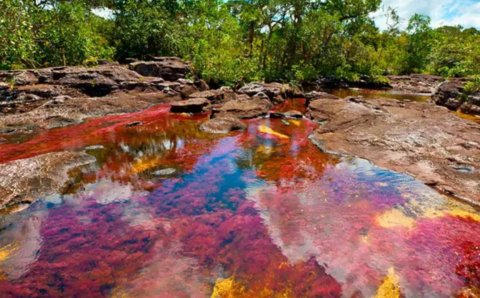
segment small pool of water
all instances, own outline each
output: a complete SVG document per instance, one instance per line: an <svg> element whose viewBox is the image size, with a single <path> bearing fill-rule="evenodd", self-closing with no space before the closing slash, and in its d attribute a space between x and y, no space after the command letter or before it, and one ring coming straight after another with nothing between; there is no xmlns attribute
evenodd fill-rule
<svg viewBox="0 0 480 298"><path fill-rule="evenodd" d="M85 150L96 158L96 164L71 172L71 182L64 192L39 200L27 209L0 217L0 297L11 297L212 297L395 297L400 294L409 297L451 297L463 291L478 289L480 282L480 215L472 207L453 201L405 175L381 169L362 159L338 157L321 153L307 138L317 125L307 120L286 120L268 119L250 120L245 131L219 136L203 133L198 128L205 117L171 116L167 107L159 106L144 112L96 119L77 126L51 130L38 135L25 143L0 145L0 162L61 150ZM288 102L279 110L301 109L302 102ZM131 121L143 121L142 126L126 127Z"/></svg>
<svg viewBox="0 0 480 298"><path fill-rule="evenodd" d="M476 115L466 114L459 111L458 111L454 113L456 114L456 115L462 118L470 121L475 122L480 124L480 115Z"/></svg>

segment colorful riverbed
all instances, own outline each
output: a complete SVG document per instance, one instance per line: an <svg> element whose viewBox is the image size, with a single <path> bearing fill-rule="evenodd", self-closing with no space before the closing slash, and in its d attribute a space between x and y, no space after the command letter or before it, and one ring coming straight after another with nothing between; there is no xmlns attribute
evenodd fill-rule
<svg viewBox="0 0 480 298"><path fill-rule="evenodd" d="M364 160L322 154L307 138L317 125L307 120L260 119L247 121L247 130L219 136L204 133L197 129L206 116L170 115L166 106L158 106L144 112L92 120L78 126L51 130L35 136L22 144L0 144L0 163L60 150L84 150L96 158L96 163L71 172L71 181L62 193L43 198L22 211L2 216L0 222L0 297L373 297L450 297L478 293L480 286L480 213L472 208L441 195L408 176L378 168ZM279 108L283 110L302 106L295 101ZM142 125L130 127L125 124L140 120Z"/></svg>

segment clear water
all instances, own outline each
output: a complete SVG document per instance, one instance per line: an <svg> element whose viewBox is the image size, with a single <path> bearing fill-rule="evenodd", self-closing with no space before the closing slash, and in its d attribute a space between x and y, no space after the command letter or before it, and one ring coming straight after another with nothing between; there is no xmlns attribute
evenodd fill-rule
<svg viewBox="0 0 480 298"><path fill-rule="evenodd" d="M0 163L60 150L85 150L96 158L96 164L72 172L70 182L63 192L39 200L24 211L3 215L0 220L0 297L373 297L394 297L401 294L407 297L450 297L466 291L477 292L480 282L480 215L476 210L441 195L408 176L378 168L364 160L323 154L307 138L317 125L306 120L289 120L288 124L276 119L250 120L246 131L217 136L203 133L197 128L206 117L173 116L168 114L168 107L158 106L144 112L96 119L77 126L47 131L23 143L0 145ZM302 108L303 102L291 101L278 109ZM124 124L141 120L143 125L129 128Z"/></svg>

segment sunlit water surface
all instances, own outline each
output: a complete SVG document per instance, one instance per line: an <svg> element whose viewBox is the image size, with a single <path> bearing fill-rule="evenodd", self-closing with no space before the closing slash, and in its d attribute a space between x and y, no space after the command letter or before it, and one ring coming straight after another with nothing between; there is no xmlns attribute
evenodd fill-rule
<svg viewBox="0 0 480 298"><path fill-rule="evenodd" d="M0 226L0 297L351 297L394 296L400 294L408 297L447 297L478 288L480 280L480 215L470 207L446 198L408 176L378 168L366 161L323 154L307 138L317 125L307 120L286 120L271 119L249 120L247 131L218 136L202 133L197 127L206 117L173 116L168 114L168 107L158 106L145 112L100 118L78 126L52 130L36 136L24 143L0 145L0 162L61 150L85 150L96 158L96 164L71 172L71 180L63 192L40 200L25 210L1 217ZM282 105L280 109L302 108L301 101ZM126 127L131 121L143 121L142 126Z"/></svg>

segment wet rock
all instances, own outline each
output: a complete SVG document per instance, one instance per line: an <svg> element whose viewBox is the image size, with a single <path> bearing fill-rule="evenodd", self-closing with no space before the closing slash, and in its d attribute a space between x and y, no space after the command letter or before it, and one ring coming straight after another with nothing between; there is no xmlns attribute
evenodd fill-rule
<svg viewBox="0 0 480 298"><path fill-rule="evenodd" d="M299 111L293 110L289 111L288 110L285 114L284 112L285 117L290 118L294 118L299 119L303 118L303 113Z"/></svg>
<svg viewBox="0 0 480 298"><path fill-rule="evenodd" d="M63 187L68 180L68 172L72 169L89 164L93 164L95 160L93 157L81 152L61 152L57 153L50 153L30 158L12 161L4 164L0 164L0 209L21 203L30 203L40 198L60 192Z"/></svg>
<svg viewBox="0 0 480 298"><path fill-rule="evenodd" d="M318 99L311 102L308 109L308 116L323 123L312 136L312 140L325 151L357 156L370 160L379 166L396 171L409 173L425 183L431 183L437 190L480 205L480 172L460 170L452 165L452 161L463 168L474 169L480 168L480 148L470 144L480 144L480 125L460 119L443 108L428 103L402 102L391 99L370 99L366 101Z"/></svg>
<svg viewBox="0 0 480 298"><path fill-rule="evenodd" d="M141 61L130 63L128 67L141 75L146 76L160 77L166 80L171 81L175 81L179 79L184 78L190 71L190 66L186 63L178 58L174 57L159 57L154 61Z"/></svg>
<svg viewBox="0 0 480 298"><path fill-rule="evenodd" d="M266 115L271 107L272 107L272 103L264 99L257 97L251 97L253 98L246 97L242 97L235 100L228 101L221 107L216 111L219 113L215 116L231 115L243 119L253 118L261 116Z"/></svg>
<svg viewBox="0 0 480 298"><path fill-rule="evenodd" d="M167 168L159 170L153 172L153 175L158 176L170 176L176 173L177 171L176 169L172 168Z"/></svg>
<svg viewBox="0 0 480 298"><path fill-rule="evenodd" d="M105 148L103 145L91 145L93 146L89 146L84 149L88 151L101 150Z"/></svg>
<svg viewBox="0 0 480 298"><path fill-rule="evenodd" d="M280 112L270 112L269 115L270 118L275 119L280 119L285 118L285 117L284 113Z"/></svg>
<svg viewBox="0 0 480 298"><path fill-rule="evenodd" d="M205 98L192 98L190 99L176 102L172 103L170 111L173 113L201 113L206 111L210 109L210 102Z"/></svg>
<svg viewBox="0 0 480 298"><path fill-rule="evenodd" d="M174 97L169 97L163 93L156 92L152 94L143 93L141 94L117 94L111 96L96 98L71 98L60 104L52 102L44 104L21 114L10 114L0 117L0 128L15 128L16 133L31 133L31 127L43 129L47 129L52 126L57 127L70 125L74 123L79 123L90 117L102 116L112 114L132 112L145 109L152 105L152 103L165 102L175 99Z"/></svg>
<svg viewBox="0 0 480 298"><path fill-rule="evenodd" d="M200 130L210 133L219 134L224 134L233 131L238 130L242 130L246 129L246 124L245 124L237 118L230 116L224 116L216 118L210 119L205 122L200 126Z"/></svg>

